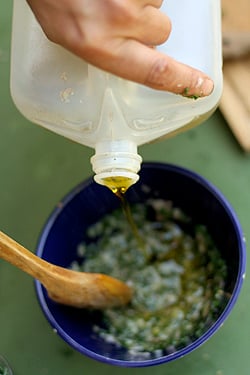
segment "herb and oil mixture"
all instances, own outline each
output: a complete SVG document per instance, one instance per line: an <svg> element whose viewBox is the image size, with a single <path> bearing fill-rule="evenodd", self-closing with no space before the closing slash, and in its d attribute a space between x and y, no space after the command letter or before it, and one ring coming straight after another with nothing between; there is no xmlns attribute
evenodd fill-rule
<svg viewBox="0 0 250 375"><path fill-rule="evenodd" d="M9 373L9 372L8 368L4 365L3 366L0 362L0 375L8 375Z"/></svg>
<svg viewBox="0 0 250 375"><path fill-rule="evenodd" d="M201 225L193 225L190 219L179 208L173 207L171 202L158 199L153 199L144 204L137 203L131 207L134 222L138 225L138 236L132 234L130 224L124 220L124 214L122 209L117 209L89 228L88 236L92 241L88 245L81 243L78 248L78 253L84 260L82 264L72 264L73 268L86 272L97 272L107 274L125 281L134 291L131 303L125 307L108 309L103 312L103 321L106 326L95 326L95 331L105 340L128 349L131 358L137 358L158 357L181 348L192 342L208 329L213 324L228 301L228 297L224 290L226 275L226 266L205 227Z"/></svg>

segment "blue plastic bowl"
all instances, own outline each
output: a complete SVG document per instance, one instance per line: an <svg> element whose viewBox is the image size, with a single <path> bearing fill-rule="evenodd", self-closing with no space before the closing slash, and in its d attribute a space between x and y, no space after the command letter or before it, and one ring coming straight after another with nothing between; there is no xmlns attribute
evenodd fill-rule
<svg viewBox="0 0 250 375"><path fill-rule="evenodd" d="M94 332L93 326L101 320L101 314L76 309L64 306L51 301L42 285L37 280L35 283L38 299L46 317L55 331L72 347L81 353L99 361L114 365L128 367L141 367L162 364L179 358L193 351L211 337L219 328L228 316L234 306L240 291L244 276L246 260L244 238L240 224L231 206L222 194L209 182L202 177L193 172L183 168L171 165L159 163L144 163L140 173L140 180L127 193L128 200L132 202L143 201L151 196L171 200L197 222L206 225L228 266L228 278L226 282L226 291L232 296L217 320L204 334L187 346L173 353L157 358L152 357L144 360L130 360L126 349L116 347L115 345L104 341ZM91 178L79 185L62 200L57 205L47 222L43 230L38 244L37 255L50 262L67 268L77 257L76 250L78 244L84 240L86 228L114 209L119 206L119 200L108 189L97 184Z"/></svg>

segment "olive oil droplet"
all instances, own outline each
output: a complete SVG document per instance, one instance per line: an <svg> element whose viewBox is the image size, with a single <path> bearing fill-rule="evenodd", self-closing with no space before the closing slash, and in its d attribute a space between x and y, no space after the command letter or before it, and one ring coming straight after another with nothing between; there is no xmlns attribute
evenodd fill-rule
<svg viewBox="0 0 250 375"><path fill-rule="evenodd" d="M124 194L130 186L134 183L133 179L129 178L130 177L116 176L110 176L112 177L107 177L103 179L103 185L104 185L110 189L114 194L118 195L120 194Z"/></svg>

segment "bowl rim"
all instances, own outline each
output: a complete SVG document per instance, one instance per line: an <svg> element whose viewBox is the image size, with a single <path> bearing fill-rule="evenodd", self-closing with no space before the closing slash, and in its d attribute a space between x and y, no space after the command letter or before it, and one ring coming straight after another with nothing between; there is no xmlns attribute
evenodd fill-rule
<svg viewBox="0 0 250 375"><path fill-rule="evenodd" d="M245 239L240 222L233 208L227 199L216 186L201 175L187 168L173 164L160 162L142 162L142 169L163 169L176 172L194 180L213 195L221 204L231 221L234 227L238 242L239 250L239 259L238 272L233 291L230 299L225 308L216 321L205 333L187 346L172 353L167 354L157 358L137 360L119 360L104 356L96 353L79 344L71 337L64 330L57 322L51 312L47 304L44 293L45 289L38 280L35 280L35 288L38 300L45 316L55 332L70 345L79 352L91 358L103 363L124 367L146 367L166 363L182 357L186 355L199 347L207 341L222 326L229 315L237 300L245 277L246 265L246 250ZM58 203L49 216L41 232L37 245L36 254L42 258L43 248L47 237L54 222L65 206L78 194L85 188L94 182L92 176L81 182L67 193Z"/></svg>

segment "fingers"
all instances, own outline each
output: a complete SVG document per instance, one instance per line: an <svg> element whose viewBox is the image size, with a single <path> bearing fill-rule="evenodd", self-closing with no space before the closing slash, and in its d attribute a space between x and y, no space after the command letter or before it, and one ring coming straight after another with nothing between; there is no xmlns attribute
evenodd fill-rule
<svg viewBox="0 0 250 375"><path fill-rule="evenodd" d="M141 2L140 6L141 4L142 8L143 6L147 6L149 5L159 9L162 6L163 0L140 0ZM140 2L137 0L138 4Z"/></svg>
<svg viewBox="0 0 250 375"><path fill-rule="evenodd" d="M176 61L172 58L148 46L156 46L164 42L169 36L171 29L171 23L168 17L159 10L163 0L128 0L124 1L102 0L61 0L60 5L57 0L45 0L41 2L37 0L27 0L48 38L77 55L89 63L118 76L159 90L163 90L187 96L196 97L209 95L213 89L213 82L203 73L186 65Z"/></svg>
<svg viewBox="0 0 250 375"><path fill-rule="evenodd" d="M156 8L148 4L140 13L140 18L137 22L135 27L131 28L131 35L139 41L147 45L155 45L153 46L159 45L165 42L168 38L170 34L172 26L171 27L171 22L168 16L163 13Z"/></svg>
<svg viewBox="0 0 250 375"><path fill-rule="evenodd" d="M133 40L129 40L122 44L111 60L109 56L98 61L99 67L103 69L126 79L140 83L155 89L167 91L189 97L197 98L209 95L213 90L213 82L207 75L200 71L181 63L166 55L154 49L145 46ZM90 62L96 65L96 60Z"/></svg>
<svg viewBox="0 0 250 375"><path fill-rule="evenodd" d="M202 72L184 64L177 61L167 56L159 54L152 64L148 74L145 78L144 84L150 87L160 90L165 90L173 93L180 94L184 96L189 97L196 98L205 96L210 95L213 90L214 86L213 81L206 75Z"/></svg>

